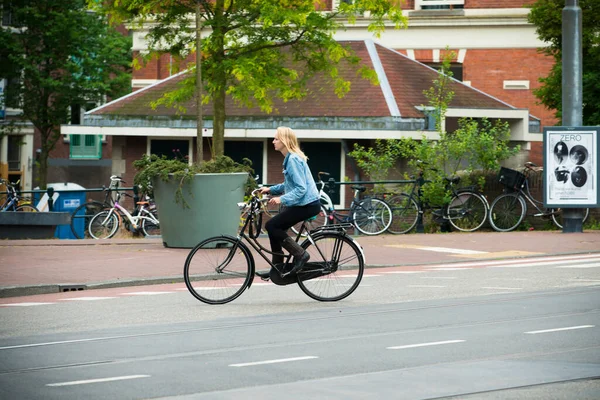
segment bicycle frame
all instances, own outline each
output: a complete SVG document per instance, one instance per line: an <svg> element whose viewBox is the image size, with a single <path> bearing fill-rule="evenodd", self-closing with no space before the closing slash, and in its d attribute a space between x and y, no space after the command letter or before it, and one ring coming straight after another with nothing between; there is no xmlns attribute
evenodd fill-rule
<svg viewBox="0 0 600 400"><path fill-rule="evenodd" d="M117 199L105 219L102 223L104 225L111 217L116 209L120 212L116 212L120 225L122 222L122 215L125 216L135 230L141 229L141 221L147 220L158 225L159 221L154 217L154 215L147 210L144 205L140 206L139 213L138 215L133 215L120 205Z"/></svg>
<svg viewBox="0 0 600 400"><path fill-rule="evenodd" d="M273 268L282 276L287 266L291 264L292 254L276 253L266 248L258 242L257 237L249 236L246 232L249 227L263 210L260 199L253 197L251 201L246 220L237 237L236 243L232 248L227 258L223 261L222 266L218 268L219 272L226 267L235 252L240 245L245 245L241 242L246 242ZM352 227L351 223L334 225L329 225L317 228L311 232L307 227L306 221L303 221L300 229L296 235L295 241L299 241L300 237L304 237L313 244L324 260L325 256L312 237L313 234L324 231L334 231L341 234L345 234L345 229ZM284 258L283 266L275 264L269 258L273 255L282 255ZM239 203L239 207L248 207L247 203ZM363 259L364 261L364 254L362 254ZM362 250L362 247L358 246Z"/></svg>

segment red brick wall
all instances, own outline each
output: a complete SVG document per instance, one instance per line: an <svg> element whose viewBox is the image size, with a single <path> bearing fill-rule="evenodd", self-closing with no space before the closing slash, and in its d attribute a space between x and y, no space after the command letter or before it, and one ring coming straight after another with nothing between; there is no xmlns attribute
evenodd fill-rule
<svg viewBox="0 0 600 400"><path fill-rule="evenodd" d="M140 56L139 51L134 51L134 58L137 59L140 64L141 68L137 69L134 69L132 75L133 79L164 79L184 69L188 61L192 61L195 56L193 55L185 62L181 62L178 66L175 60L168 55L161 55L160 57L154 58L146 62L143 61Z"/></svg>
<svg viewBox="0 0 600 400"><path fill-rule="evenodd" d="M542 126L554 125L557 121L554 117L554 110L548 110L542 105L537 104L537 99L533 93L533 89L540 87L539 78L547 76L554 62L552 58L539 53L536 49L478 49L467 51L463 67L463 80L471 82L471 86L500 99L516 107L523 108L528 108L531 114L541 119ZM530 90L503 90L503 80L529 80Z"/></svg>

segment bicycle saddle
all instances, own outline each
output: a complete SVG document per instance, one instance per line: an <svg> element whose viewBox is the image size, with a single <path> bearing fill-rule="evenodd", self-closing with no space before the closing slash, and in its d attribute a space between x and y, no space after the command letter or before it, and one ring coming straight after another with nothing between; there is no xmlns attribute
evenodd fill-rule
<svg viewBox="0 0 600 400"><path fill-rule="evenodd" d="M366 191L366 187L364 186L355 185L351 186L351 188L360 192L362 192Z"/></svg>
<svg viewBox="0 0 600 400"><path fill-rule="evenodd" d="M454 177L445 177L445 180L449 183L454 184L458 184L460 182L461 178L458 176Z"/></svg>

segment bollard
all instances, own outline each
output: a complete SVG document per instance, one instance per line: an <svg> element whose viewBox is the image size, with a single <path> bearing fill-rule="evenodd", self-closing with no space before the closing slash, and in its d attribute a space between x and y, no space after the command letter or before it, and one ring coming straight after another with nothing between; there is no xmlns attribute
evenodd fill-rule
<svg viewBox="0 0 600 400"><path fill-rule="evenodd" d="M48 189L47 187L48 203L48 211L52 212L53 210L53 200L54 188L50 187Z"/></svg>

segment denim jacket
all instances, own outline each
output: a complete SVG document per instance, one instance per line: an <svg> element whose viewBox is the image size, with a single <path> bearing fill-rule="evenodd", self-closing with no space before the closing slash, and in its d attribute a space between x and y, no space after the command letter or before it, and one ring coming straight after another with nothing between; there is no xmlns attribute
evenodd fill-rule
<svg viewBox="0 0 600 400"><path fill-rule="evenodd" d="M284 183L275 185L270 188L270 193L276 195L284 193L281 197L281 203L286 206L302 206L313 202L319 199L319 193L307 163L297 154L289 152L286 156L283 163Z"/></svg>

